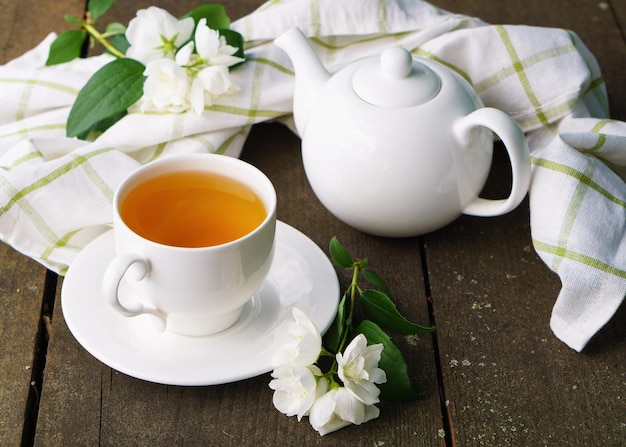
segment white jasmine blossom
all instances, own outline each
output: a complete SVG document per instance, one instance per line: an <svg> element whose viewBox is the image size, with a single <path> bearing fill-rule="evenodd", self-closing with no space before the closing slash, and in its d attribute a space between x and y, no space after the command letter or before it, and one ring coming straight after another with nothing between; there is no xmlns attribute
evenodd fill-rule
<svg viewBox="0 0 626 447"><path fill-rule="evenodd" d="M273 366L290 365L308 366L316 362L321 352L322 346L321 334L317 328L304 312L297 308L293 308L292 312L294 320L286 323L277 330L276 338L283 342L280 348L277 350L272 359Z"/></svg>
<svg viewBox="0 0 626 447"><path fill-rule="evenodd" d="M328 389L328 380L322 374L319 368L313 365L305 366L288 365L277 367L272 374L273 379L268 386L275 391L273 395L273 404L279 411L289 416L297 415L299 422L303 416L308 415L310 409L317 398L325 393Z"/></svg>
<svg viewBox="0 0 626 447"><path fill-rule="evenodd" d="M386 383L387 378L384 370L378 368L378 364L383 348L382 344L367 346L367 338L362 334L358 334L346 348L343 354L339 352L336 356L338 367L338 374L347 389L358 399L365 404L371 405L379 402L380 389L374 384Z"/></svg>
<svg viewBox="0 0 626 447"><path fill-rule="evenodd" d="M238 50L235 47L228 45L225 38L219 34L219 32L208 27L206 21L203 17L198 23L195 33L195 45L197 53L203 63L214 66L217 65L228 67L244 60L232 55Z"/></svg>
<svg viewBox="0 0 626 447"><path fill-rule="evenodd" d="M129 23L126 35L130 45L125 56L138 60L146 66L143 96L132 108L142 111L181 113L191 109L197 114L201 114L207 106L211 106L218 96L235 93L241 89L232 80L227 67L245 60L234 55L238 49L227 44L226 39L215 30L208 28L206 18L200 19L194 32L194 20L190 17L180 20L157 6L138 11L137 16ZM190 40L193 34L194 40Z"/></svg>
<svg viewBox="0 0 626 447"><path fill-rule="evenodd" d="M189 106L188 98L190 89L187 71L170 59L159 59L151 61L147 64L144 73L147 77L143 89L143 96L139 102L139 107L142 112L151 111L164 111L176 113L186 110Z"/></svg>
<svg viewBox="0 0 626 447"><path fill-rule="evenodd" d="M368 346L366 337L362 334L357 335L342 353L335 355L335 363L329 372L323 373L315 364L323 350L321 336L314 324L301 310L294 308L292 312L294 319L286 323L277 330L277 339L283 342L272 358L275 368L272 374L273 379L269 385L274 391L273 400L274 406L281 412L289 416L297 416L299 420L308 415L311 426L322 435L328 434L351 424L359 425L379 416L379 410L374 404L379 402L379 390L375 384L386 382L386 373L378 367L383 345L379 344ZM336 381L335 374L343 383L343 387Z"/></svg>
<svg viewBox="0 0 626 447"><path fill-rule="evenodd" d="M367 405L355 397L347 388L340 387L332 389L315 401L310 411L309 420L311 426L323 436L340 429L351 424L359 425L370 420L377 418L381 411L374 405Z"/></svg>
<svg viewBox="0 0 626 447"><path fill-rule="evenodd" d="M179 20L168 12L156 6L152 6L138 11L136 17L131 20L126 31L126 37L130 45L126 53L127 57L140 61L147 65L150 61L166 57L174 59L175 50L191 38L195 23L192 17Z"/></svg>
<svg viewBox="0 0 626 447"><path fill-rule="evenodd" d="M235 93L241 89L233 82L226 66L217 65L219 66L209 66L201 70L196 76L191 87L191 96L190 100L192 108L196 114L200 114L205 106L209 106L213 104L215 99L221 95Z"/></svg>

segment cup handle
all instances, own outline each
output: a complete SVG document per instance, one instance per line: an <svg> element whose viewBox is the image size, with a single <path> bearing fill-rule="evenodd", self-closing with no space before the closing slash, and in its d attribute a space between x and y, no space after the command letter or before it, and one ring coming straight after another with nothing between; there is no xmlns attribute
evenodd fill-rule
<svg viewBox="0 0 626 447"><path fill-rule="evenodd" d="M515 121L505 113L495 108L485 107L478 109L456 122L453 127L453 131L458 141L467 147L471 138L471 129L477 126L483 126L490 129L500 137L508 153L512 169L512 187L508 198L496 200L485 199L477 197L463 210L464 214L482 217L490 217L505 214L516 208L526 196L530 184L531 170L529 148L523 133Z"/></svg>
<svg viewBox="0 0 626 447"><path fill-rule="evenodd" d="M165 330L167 318L165 314L157 309L147 306L140 302L136 302L131 304L123 304L119 298L119 287L122 280L125 276L134 281L140 281L148 275L150 268L149 262L132 254L130 255L121 255L114 258L105 271L102 284L102 288L105 299L119 312L126 317L132 317L140 315L147 314L157 317L158 326L161 331Z"/></svg>

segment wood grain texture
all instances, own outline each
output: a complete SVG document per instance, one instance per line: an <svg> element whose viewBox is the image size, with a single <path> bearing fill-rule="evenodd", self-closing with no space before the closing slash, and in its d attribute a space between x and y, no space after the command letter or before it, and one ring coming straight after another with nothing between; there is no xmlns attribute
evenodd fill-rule
<svg viewBox="0 0 626 447"><path fill-rule="evenodd" d="M626 432L626 305L579 355L554 338L548 326L551 310L560 287L559 281L537 257L530 241L528 202L507 216L488 219L463 217L446 228L423 237L393 240L366 235L344 225L325 210L314 196L302 168L299 139L279 123L252 127L242 157L265 171L278 191L278 218L304 232L327 253L327 243L335 234L355 257L369 257L371 266L386 280L402 313L415 322L427 325L433 318L438 328L435 336L394 337L405 355L416 388L426 393L419 402L381 404L381 418L359 427L350 427L322 439L308 424L282 415L272 406L269 374L231 384L208 387L178 387L148 383L117 372L92 357L73 337L63 320L59 282L35 441L36 446L319 446L538 446L623 446ZM626 120L626 95L622 83L626 75L625 6L620 0L502 0L434 0L443 9L479 17L488 22L558 27L574 30L596 56L606 80L614 119ZM45 279L45 269L5 245L0 245L0 394L0 446L20 446L29 389ZM28 50L50 32L66 29L63 13L81 16L85 1L0 0L0 64ZM127 23L138 9L156 4L179 16L198 4L190 1L118 0L106 20ZM507 158L497 149L486 195L505 195L510 182ZM255 10L262 0L225 1L228 14L234 19ZM348 273L338 270L342 289L349 283Z"/></svg>
<svg viewBox="0 0 626 447"><path fill-rule="evenodd" d="M45 282L45 269L4 244L0 243L0 419L0 446L20 446L26 416L31 417L33 408L28 407L29 393L36 393L36 387L31 385L33 370L35 363L35 350L37 335L41 321L42 298Z"/></svg>
<svg viewBox="0 0 626 447"><path fill-rule="evenodd" d="M36 417L37 389L38 383L31 384L37 356L46 352L38 352L37 339L42 323L42 299L45 287L46 272L43 267L14 250L4 243L0 243L0 444L8 447L21 445L25 420L34 421ZM59 14L60 21L48 20L47 14L42 13L42 2L26 0L18 2L7 0L0 0L0 64L4 64L39 43L49 32L62 30L64 26L63 12L83 14L83 2L69 0L47 6L46 11Z"/></svg>
<svg viewBox="0 0 626 447"><path fill-rule="evenodd" d="M22 0L18 1L8 0L0 0L0 63L2 64L22 54L27 50L36 46L51 32L60 33L69 28L64 19L64 14L69 14L79 18L83 18L85 0L68 0L49 2L43 2L39 0Z"/></svg>

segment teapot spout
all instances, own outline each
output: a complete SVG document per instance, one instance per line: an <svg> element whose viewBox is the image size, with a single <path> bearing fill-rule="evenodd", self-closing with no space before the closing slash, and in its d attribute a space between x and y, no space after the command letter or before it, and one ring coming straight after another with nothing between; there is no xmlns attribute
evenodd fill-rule
<svg viewBox="0 0 626 447"><path fill-rule="evenodd" d="M315 52L310 43L306 37L299 28L295 27L289 30L277 38L274 42L278 47L285 51L291 60L295 71L295 86L293 108L294 119L297 131L301 137L307 120L313 104L322 87L330 77L330 75Z"/></svg>

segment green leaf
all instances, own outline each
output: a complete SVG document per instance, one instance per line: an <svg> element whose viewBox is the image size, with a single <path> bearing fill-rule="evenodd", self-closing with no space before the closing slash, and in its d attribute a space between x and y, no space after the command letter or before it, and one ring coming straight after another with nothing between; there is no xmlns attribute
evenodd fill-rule
<svg viewBox="0 0 626 447"><path fill-rule="evenodd" d="M103 32L103 37L110 38L109 43L122 54L125 54L128 49L130 45L125 35L126 30L126 26L118 22L112 22L107 25L104 34ZM112 53L107 49L107 53Z"/></svg>
<svg viewBox="0 0 626 447"><path fill-rule="evenodd" d="M51 45L46 65L49 66L67 62L72 60L80 56L83 44L87 36L85 32L81 30L70 30L62 33L55 39Z"/></svg>
<svg viewBox="0 0 626 447"><path fill-rule="evenodd" d="M378 274L373 271L365 268L362 272L366 280L375 287L387 295L390 295L390 292L384 281L380 278Z"/></svg>
<svg viewBox="0 0 626 447"><path fill-rule="evenodd" d="M89 10L92 20L96 20L104 15L110 8L115 0L89 0L87 9Z"/></svg>
<svg viewBox="0 0 626 447"><path fill-rule="evenodd" d="M82 25L83 23L83 21L69 14L65 14L64 17L67 22L70 23L83 26Z"/></svg>
<svg viewBox="0 0 626 447"><path fill-rule="evenodd" d="M116 35L125 34L127 27L122 24L118 22L114 22L107 24L107 25L103 34L103 37L108 37Z"/></svg>
<svg viewBox="0 0 626 447"><path fill-rule="evenodd" d="M435 327L425 327L412 323L407 320L400 314L395 305L387 295L377 290L367 290L361 293L361 304L367 317L382 327L395 331L404 335L434 332Z"/></svg>
<svg viewBox="0 0 626 447"><path fill-rule="evenodd" d="M379 367L385 371L387 378L387 382L379 385L381 392L381 399L392 401L410 401L420 398L422 395L414 390L409 377L407 365L400 351L385 332L377 325L373 322L368 320L363 320L356 329L356 333L361 333L365 335L368 341L368 345L383 343L383 349L379 363Z"/></svg>
<svg viewBox="0 0 626 447"><path fill-rule="evenodd" d="M91 128L80 135L78 137L84 140L93 141L98 137L106 130L126 115L128 111L124 110L102 120L95 123Z"/></svg>
<svg viewBox="0 0 626 447"><path fill-rule="evenodd" d="M244 58L244 40L241 34L233 30L229 29L218 29L219 34L224 37L228 45L229 45L238 49L233 55L240 58ZM239 66L244 62L237 63L230 67L232 68Z"/></svg>
<svg viewBox="0 0 626 447"><path fill-rule="evenodd" d="M207 21L207 26L212 29L228 29L231 23L230 19L226 13L224 6L220 4L202 4L180 18L183 19L191 16L196 24L204 17Z"/></svg>
<svg viewBox="0 0 626 447"><path fill-rule="evenodd" d="M339 266L344 268L348 268L352 266L354 262L351 256L335 236L331 240L329 244L329 251L331 259Z"/></svg>
<svg viewBox="0 0 626 447"><path fill-rule="evenodd" d="M71 110L68 118L66 131L68 137L74 137L85 138L89 132L106 130L97 126L98 123L103 122L109 127L113 124L107 119L123 113L142 96L145 77L143 73L145 69L144 65L132 59L120 58L105 65L93 75L81 90Z"/></svg>
<svg viewBox="0 0 626 447"><path fill-rule="evenodd" d="M324 336L324 346L329 352L336 353L338 352L341 341L345 332L348 328L346 326L346 318L347 294L344 294L338 306L337 313L333 322Z"/></svg>
<svg viewBox="0 0 626 447"><path fill-rule="evenodd" d="M130 46L130 45L125 35L126 34L116 34L111 37L110 41L111 45L123 54L125 54Z"/></svg>

